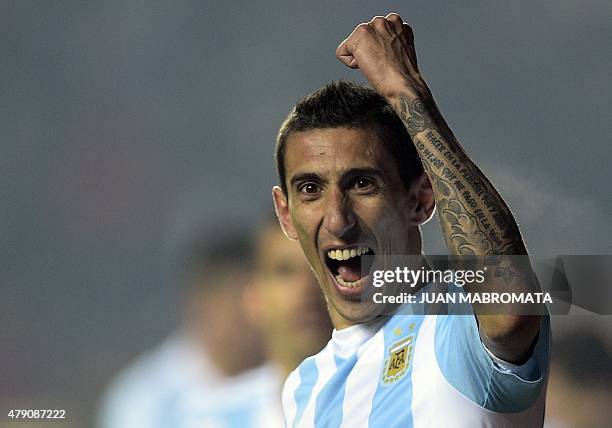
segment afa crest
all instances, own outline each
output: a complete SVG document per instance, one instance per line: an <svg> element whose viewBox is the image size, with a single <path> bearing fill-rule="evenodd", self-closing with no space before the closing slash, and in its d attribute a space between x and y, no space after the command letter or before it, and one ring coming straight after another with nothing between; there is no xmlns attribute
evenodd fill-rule
<svg viewBox="0 0 612 428"><path fill-rule="evenodd" d="M385 361L383 369L382 379L385 384L392 383L402 378L408 369L410 364L410 360L412 355L414 335L411 335L397 342L390 347L388 358Z"/></svg>

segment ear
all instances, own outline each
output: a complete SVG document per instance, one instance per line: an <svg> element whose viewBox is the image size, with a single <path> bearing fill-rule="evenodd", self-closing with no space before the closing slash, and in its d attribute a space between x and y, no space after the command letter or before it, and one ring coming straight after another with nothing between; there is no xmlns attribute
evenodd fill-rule
<svg viewBox="0 0 612 428"><path fill-rule="evenodd" d="M288 200L279 186L274 186L272 194L275 208L275 211L282 229L284 233L289 239L293 240L297 240L297 234L294 228L289 211L288 204Z"/></svg>
<svg viewBox="0 0 612 428"><path fill-rule="evenodd" d="M435 210L435 201L434 194L431 183L426 173L423 173L420 177L416 179L414 184L413 184L416 195L417 202L413 216L413 221L419 225L423 225L431 219Z"/></svg>

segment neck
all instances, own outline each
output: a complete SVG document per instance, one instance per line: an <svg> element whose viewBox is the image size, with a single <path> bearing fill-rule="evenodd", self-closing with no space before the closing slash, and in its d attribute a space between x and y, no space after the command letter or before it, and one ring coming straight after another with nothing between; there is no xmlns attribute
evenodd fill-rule
<svg viewBox="0 0 612 428"><path fill-rule="evenodd" d="M359 324L370 323L378 321L383 318L387 317L394 313L402 305L398 304L387 304L385 307L377 305L376 310L368 317L358 321L350 320L343 316L330 304L328 308L330 317L333 325L336 330L341 330ZM395 290L392 290L387 287L398 287L394 285L381 288L385 294L390 293L390 291L401 292L416 293L427 284L420 279L418 283L411 286L400 287ZM429 269L430 265L424 254L419 252L420 257L418 261L412 265L412 269Z"/></svg>
<svg viewBox="0 0 612 428"><path fill-rule="evenodd" d="M352 321L345 318L336 311L334 309L330 308L329 312L332 323L335 330L342 330L356 325L363 324L368 324L376 322L380 320L389 316L390 315L386 313L382 314L374 315L367 319L359 321Z"/></svg>

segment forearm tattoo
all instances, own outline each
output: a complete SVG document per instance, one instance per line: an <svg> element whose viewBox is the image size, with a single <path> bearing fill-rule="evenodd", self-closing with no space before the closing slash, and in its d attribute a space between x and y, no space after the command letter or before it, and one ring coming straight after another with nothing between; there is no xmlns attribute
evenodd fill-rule
<svg viewBox="0 0 612 428"><path fill-rule="evenodd" d="M400 97L398 112L421 158L424 167L432 184L443 234L451 254L487 256L500 255L524 255L526 251L516 223L508 207L493 186L479 169L467 156L435 108L429 108L425 102L419 99L411 101L404 97ZM511 279L514 274L508 271L504 272L500 271L498 275Z"/></svg>

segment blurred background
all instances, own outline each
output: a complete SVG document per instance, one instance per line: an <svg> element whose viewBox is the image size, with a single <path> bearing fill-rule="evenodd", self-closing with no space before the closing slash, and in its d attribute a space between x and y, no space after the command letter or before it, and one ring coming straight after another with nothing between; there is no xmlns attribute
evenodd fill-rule
<svg viewBox="0 0 612 428"><path fill-rule="evenodd" d="M406 1L402 2L341 1L278 2L266 1L83 2L0 1L0 411L0 426L9 408L65 408L69 418L63 426L91 426L102 394L115 374L145 350L152 348L180 326L185 286L176 279L181 251L191 237L215 231L252 229L271 208L270 190L275 181L273 146L279 124L298 98L335 78L361 79L334 58L335 47L358 23L395 10L413 26L420 67L444 115L462 144L502 193L513 210L532 255L546 257L562 254L612 254L610 172L612 121L612 51L612 3L606 0L481 2ZM587 314L553 318L554 336L566 351L557 361L550 385L562 392L549 407L551 426L599 426L592 413L574 422L566 404L593 396L610 398L610 359L611 318ZM425 226L425 251L434 254L446 253L436 220ZM610 421L610 406L598 405L596 411ZM574 373L587 368L595 370L593 377Z"/></svg>

